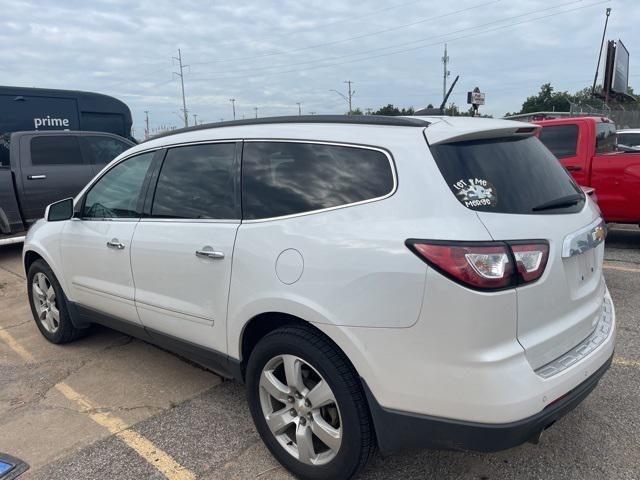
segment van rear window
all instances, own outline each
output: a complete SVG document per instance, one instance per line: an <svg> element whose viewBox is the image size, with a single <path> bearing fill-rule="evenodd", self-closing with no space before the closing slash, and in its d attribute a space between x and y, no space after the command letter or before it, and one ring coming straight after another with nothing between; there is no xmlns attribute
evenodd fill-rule
<svg viewBox="0 0 640 480"><path fill-rule="evenodd" d="M451 191L464 206L473 210L488 212L516 214L572 213L581 210L585 200L581 190L551 152L536 137L510 138L487 139L435 145L430 148L438 167Z"/></svg>

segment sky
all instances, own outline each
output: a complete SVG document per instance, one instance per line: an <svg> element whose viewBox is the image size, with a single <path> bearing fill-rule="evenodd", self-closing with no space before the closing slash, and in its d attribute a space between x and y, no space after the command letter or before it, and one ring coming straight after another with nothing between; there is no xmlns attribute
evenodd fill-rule
<svg viewBox="0 0 640 480"><path fill-rule="evenodd" d="M448 49L449 86L457 74L460 78L449 100L466 108L466 92L477 86L486 94L486 105L479 111L496 116L519 110L525 98L537 92L541 84L549 82L558 90L573 92L592 84L607 6L612 8L606 39L622 39L630 53L630 86L635 86L640 80L635 54L640 55L640 2L636 0L466 0L455 1L409 0L370 1L356 0L254 0L250 1L78 0L52 1L0 0L0 85L69 89L100 92L119 98L132 108L134 135L141 139L147 110L151 132L163 127L184 126L178 64L174 58L180 48L185 68L183 72L189 124L214 122L233 119L231 98L235 99L236 118L246 118L298 114L298 101L303 114L336 114L348 111L346 97L348 80L353 81L353 108L375 110L387 104L418 108L442 102L444 43Z"/></svg>

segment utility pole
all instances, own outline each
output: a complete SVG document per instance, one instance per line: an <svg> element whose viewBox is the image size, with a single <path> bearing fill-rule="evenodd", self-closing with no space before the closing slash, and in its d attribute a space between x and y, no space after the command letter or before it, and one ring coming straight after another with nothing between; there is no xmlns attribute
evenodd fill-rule
<svg viewBox="0 0 640 480"><path fill-rule="evenodd" d="M255 115L256 120L258 117L258 107L254 107Z"/></svg>
<svg viewBox="0 0 640 480"><path fill-rule="evenodd" d="M606 16L604 28L601 43L596 70L592 87L592 91L591 93L594 97L597 80L601 58L607 27L609 17L611 12L611 8L606 8Z"/></svg>
<svg viewBox="0 0 640 480"><path fill-rule="evenodd" d="M296 102L298 107L298 115L301 116L301 102Z"/></svg>
<svg viewBox="0 0 640 480"><path fill-rule="evenodd" d="M342 82L348 84L348 97L349 111L349 115L353 114L352 113L352 97L355 92L352 92L352 88L351 87L353 82L349 80Z"/></svg>
<svg viewBox="0 0 640 480"><path fill-rule="evenodd" d="M314 111L310 111L309 113L310 115L314 115L317 113Z"/></svg>
<svg viewBox="0 0 640 480"><path fill-rule="evenodd" d="M145 115L145 125L144 138L146 141L149 137L149 115L148 117L149 111L147 110L144 111Z"/></svg>
<svg viewBox="0 0 640 480"><path fill-rule="evenodd" d="M187 65L183 65L181 55L181 51L182 50L178 49L178 57L172 57L179 62L179 66L180 72L172 72L180 78L181 82L181 86L183 106L184 121L185 127L188 127L188 111L186 106L186 102L184 86L184 74L183 69L189 66Z"/></svg>
<svg viewBox="0 0 640 480"><path fill-rule="evenodd" d="M194 121L194 125L196 126L198 125L197 120L197 116L198 116L197 114L193 114Z"/></svg>
<svg viewBox="0 0 640 480"><path fill-rule="evenodd" d="M236 118L235 102L236 102L235 98L231 98L230 101L232 103L233 115L233 120L237 119Z"/></svg>
<svg viewBox="0 0 640 480"><path fill-rule="evenodd" d="M351 115L353 110L352 109L352 98L355 94L355 91L352 91L352 85L354 82L353 82L349 80L342 82L348 84L348 96L346 96L340 92L334 89L329 90L336 93L340 96L348 103L348 115Z"/></svg>
<svg viewBox="0 0 640 480"><path fill-rule="evenodd" d="M448 69L449 57L447 54L447 45L445 42L444 49L444 56L442 57L443 67L444 67L443 72L443 100L445 99L447 91L447 78L450 74L449 70Z"/></svg>

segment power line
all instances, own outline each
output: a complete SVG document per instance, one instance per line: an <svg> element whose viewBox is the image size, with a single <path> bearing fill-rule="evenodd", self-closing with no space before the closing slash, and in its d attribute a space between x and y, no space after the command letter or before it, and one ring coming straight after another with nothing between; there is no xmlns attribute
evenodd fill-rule
<svg viewBox="0 0 640 480"><path fill-rule="evenodd" d="M440 19L499 2L502 0L493 0L491 1L482 3L436 16L425 18L412 22L384 29L366 33L346 38L302 47L282 52L272 52L253 56L222 59L218 59L202 62L193 63L193 65L201 65L217 63L242 61L279 55L284 55L303 51L337 44L390 32L424 23L433 20ZM574 3L581 0L575 0Z"/></svg>
<svg viewBox="0 0 640 480"><path fill-rule="evenodd" d="M346 58L393 49L394 48L423 43L429 40L446 36L478 29L515 19L577 3L581 3L583 0L573 0L563 4L542 9L537 9L513 16L462 29L421 38L413 41L398 43L384 47L380 47L343 55L334 56L318 60L310 60L286 64L280 64L263 67L256 67L249 69L245 68L232 70L227 69L210 72L210 74L225 73L241 73L284 68L301 65L316 64L322 62ZM503 26L495 29L487 30L490 31L527 22L521 22ZM430 46L441 43L445 39L438 42L429 44L424 46ZM558 15L572 10L557 12ZM228 77L232 79L237 77Z"/></svg>
<svg viewBox="0 0 640 480"><path fill-rule="evenodd" d="M417 50L431 46L443 44L443 40L410 48L398 50L387 53L363 57L343 62L338 62L307 67L301 69L281 70L260 75L260 77L280 75L290 73L304 72L310 70L359 62L408 52ZM602 0L593 3L533 18L528 18L524 20L469 34L451 38L445 39L449 43L455 41L472 37L524 24L575 11L580 10L609 2L611 0ZM246 75L226 76L202 78L195 78L191 81L207 81L250 78L256 78L256 74ZM301 63L319 63L334 59L347 57L361 54L366 52L361 52L359 53L330 58L322 60ZM533 13L550 10L547 8L508 18L510 19L521 17ZM478 29L481 26L477 26L448 33L451 34ZM367 52L382 51L393 47L381 47L383 48L368 50ZM406 42L405 45L424 42L426 39L410 42ZM269 69L286 67L286 65L265 67ZM260 70L260 68L240 70L246 72ZM577 3L575 0L562 5L561 6ZM490 22L482 26L496 23L498 22ZM442 34L435 37L440 37L447 34Z"/></svg>

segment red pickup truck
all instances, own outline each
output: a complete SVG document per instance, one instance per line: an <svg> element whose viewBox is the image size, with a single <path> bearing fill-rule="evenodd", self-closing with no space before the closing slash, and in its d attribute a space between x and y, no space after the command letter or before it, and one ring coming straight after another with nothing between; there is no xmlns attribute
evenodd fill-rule
<svg viewBox="0 0 640 480"><path fill-rule="evenodd" d="M598 117L569 117L534 122L541 126L540 139L570 173L580 186L594 188L598 203L606 222L612 222L640 224L640 153L629 153L618 150L615 124L606 118Z"/></svg>

